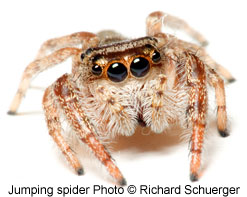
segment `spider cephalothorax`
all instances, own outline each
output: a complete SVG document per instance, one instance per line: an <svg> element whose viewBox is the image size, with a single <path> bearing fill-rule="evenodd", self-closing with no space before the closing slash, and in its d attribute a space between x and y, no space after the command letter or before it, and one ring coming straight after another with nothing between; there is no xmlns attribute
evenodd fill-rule
<svg viewBox="0 0 247 197"><path fill-rule="evenodd" d="M77 72L83 73L84 77L82 77L82 82L93 82L98 79L107 79L113 82L121 82L125 81L128 77L140 78L145 76L149 71L152 66L161 66L160 62L161 56L157 49L158 42L155 38L151 37L145 37L137 39L126 41L119 41L116 43L112 43L110 44L88 49L83 53L81 55L81 59L82 63L78 69ZM84 70L88 68L88 71ZM85 75L89 75L86 77Z"/></svg>
<svg viewBox="0 0 247 197"><path fill-rule="evenodd" d="M79 139L86 144L96 157L106 168L113 179L122 185L127 183L103 143L102 139L111 139L118 135L130 136L134 133L138 125L148 127L156 133L161 133L172 125L178 124L182 127L191 130L191 136L190 151L191 155L190 176L192 181L197 180L201 167L201 156L205 130L207 122L207 110L208 106L207 85L215 87L217 106L217 124L221 136L227 136L227 120L225 98L224 82L220 75L230 82L234 80L229 72L210 58L203 47L207 43L203 36L191 28L181 19L159 12L154 12L147 17L147 37L135 39L128 39L113 31L104 31L94 34L87 32L81 32L59 38L48 40L42 46L36 59L26 68L17 93L10 108L9 114L15 114L23 96L27 90L32 78L42 71L65 60L69 57L73 57L72 73L63 75L53 84L46 89L43 99L43 105L50 134L70 164L78 174L83 174L83 168L62 133L61 116L65 118ZM177 39L173 36L161 32L162 21L170 26L184 30L198 42L200 46ZM82 44L82 48L68 47ZM47 54L48 49L51 53Z"/></svg>

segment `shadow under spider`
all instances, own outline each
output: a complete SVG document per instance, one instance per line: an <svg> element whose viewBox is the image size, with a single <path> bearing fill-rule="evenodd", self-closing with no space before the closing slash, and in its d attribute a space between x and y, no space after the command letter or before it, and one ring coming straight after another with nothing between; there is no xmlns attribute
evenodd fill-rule
<svg viewBox="0 0 247 197"><path fill-rule="evenodd" d="M170 128L166 131L159 134L155 133L148 128L138 127L135 132L132 136L119 136L115 139L105 145L109 147L112 153L122 152L129 151L137 153L144 153L153 152L158 154L162 152L163 153L173 153L184 144L189 156L189 148L190 136L191 132L189 128L185 129L175 126ZM216 142L220 140L220 137L215 129L216 125L216 121L209 121L208 127L205 134L204 151L207 153L203 156L207 159L205 160L211 161L215 156L217 152L217 144Z"/></svg>
<svg viewBox="0 0 247 197"><path fill-rule="evenodd" d="M182 144L187 141L181 139L181 133L182 135L184 131L185 130L178 127L175 127L168 130L159 134L155 133L148 128L138 127L135 132L132 136L120 136L116 138L113 142L109 143L109 147L115 152L129 150L127 151L145 152L149 152L164 151L164 148L167 152L171 147L175 146L180 147L178 146Z"/></svg>

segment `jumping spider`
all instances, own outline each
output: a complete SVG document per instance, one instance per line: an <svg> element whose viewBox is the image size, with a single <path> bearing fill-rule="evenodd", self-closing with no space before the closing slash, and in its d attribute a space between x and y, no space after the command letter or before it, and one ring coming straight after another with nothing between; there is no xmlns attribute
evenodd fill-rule
<svg viewBox="0 0 247 197"><path fill-rule="evenodd" d="M228 71L213 60L203 48L207 43L203 36L192 28L184 21L173 16L159 12L153 12L146 19L147 31L147 37L135 39L128 39L113 31L103 31L96 34L85 32L81 32L58 38L48 40L41 47L35 60L28 65L24 72L17 92L10 107L9 114L15 114L33 78L41 72L72 57L73 61L71 74L65 74L59 78L50 86L46 89L43 99L43 106L50 135L75 171L80 175L84 173L82 166L63 135L62 136L61 116L65 117L68 123L81 141L86 144L95 156L105 167L113 179L121 185L125 185L126 181L103 143L102 138L110 139L117 135L132 136L138 125L149 127L154 133L161 133L172 125L177 124L191 130L190 153L191 157L190 170L190 181L197 181L201 167L201 156L207 119L208 98L207 94L208 90L207 85L211 86L215 89L217 106L217 128L222 137L228 136L227 127L227 115L226 110L224 82L220 75L229 82L235 81ZM183 41L161 31L163 24L184 31L196 41L198 45ZM82 48L77 48L78 44L82 44Z"/></svg>

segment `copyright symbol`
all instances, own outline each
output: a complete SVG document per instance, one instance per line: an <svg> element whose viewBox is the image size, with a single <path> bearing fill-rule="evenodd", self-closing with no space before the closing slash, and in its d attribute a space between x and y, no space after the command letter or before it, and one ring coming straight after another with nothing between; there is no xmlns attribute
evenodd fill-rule
<svg viewBox="0 0 247 197"><path fill-rule="evenodd" d="M129 185L127 188L128 193L131 194L135 194L137 189L136 188L134 185Z"/></svg>

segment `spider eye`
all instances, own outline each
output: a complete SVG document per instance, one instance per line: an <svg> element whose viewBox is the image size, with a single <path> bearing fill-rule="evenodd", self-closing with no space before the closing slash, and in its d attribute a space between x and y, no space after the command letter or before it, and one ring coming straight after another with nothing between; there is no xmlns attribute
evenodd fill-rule
<svg viewBox="0 0 247 197"><path fill-rule="evenodd" d="M120 82L124 80L127 76L127 68L123 65L125 64L120 63L116 63L118 62L112 64L108 67L107 74L108 76L111 81L116 82Z"/></svg>
<svg viewBox="0 0 247 197"><path fill-rule="evenodd" d="M97 55L93 57L92 60L94 62L95 62L102 58L102 56L98 55Z"/></svg>
<svg viewBox="0 0 247 197"><path fill-rule="evenodd" d="M152 61L156 63L158 63L160 61L161 57L159 52L155 50L152 55Z"/></svg>
<svg viewBox="0 0 247 197"><path fill-rule="evenodd" d="M150 68L150 65L148 60L142 57L139 57L135 58L132 62L130 66L130 70L133 75L137 77L141 77L145 76L148 72Z"/></svg>
<svg viewBox="0 0 247 197"><path fill-rule="evenodd" d="M98 65L94 65L92 68L92 72L93 74L98 76L101 75L102 71L102 68Z"/></svg>
<svg viewBox="0 0 247 197"><path fill-rule="evenodd" d="M83 52L81 55L81 60L82 62L85 56L85 54Z"/></svg>
<svg viewBox="0 0 247 197"><path fill-rule="evenodd" d="M151 46L153 45L147 44L144 46L149 49L153 49L155 47Z"/></svg>
<svg viewBox="0 0 247 197"><path fill-rule="evenodd" d="M85 53L86 55L90 55L92 53L93 49L94 48L88 48Z"/></svg>

